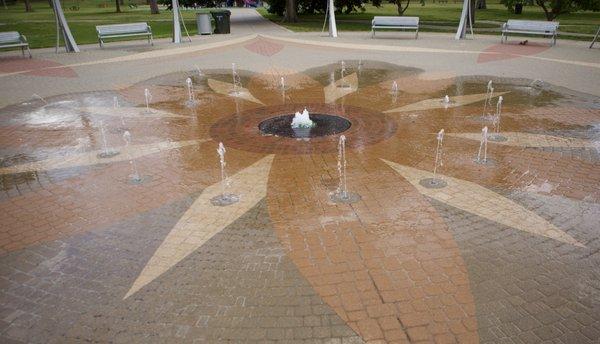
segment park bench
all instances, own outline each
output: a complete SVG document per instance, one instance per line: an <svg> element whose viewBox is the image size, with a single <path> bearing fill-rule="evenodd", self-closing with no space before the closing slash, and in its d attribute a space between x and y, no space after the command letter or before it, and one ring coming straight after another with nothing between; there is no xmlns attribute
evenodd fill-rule
<svg viewBox="0 0 600 344"><path fill-rule="evenodd" d="M410 17L388 16L375 16L372 22L372 37L375 37L375 29L392 29L411 30L415 30L415 39L419 38L418 37L419 21L419 17Z"/></svg>
<svg viewBox="0 0 600 344"><path fill-rule="evenodd" d="M96 29L100 46L102 48L104 43L103 39L108 38L126 37L133 36L147 36L148 43L153 45L153 38L151 28L146 22L140 22L138 23L119 24L107 25L102 25L96 26Z"/></svg>
<svg viewBox="0 0 600 344"><path fill-rule="evenodd" d="M506 42L508 38L508 34L511 33L535 35L550 36L552 39L552 45L556 45L557 31L559 26L558 22L539 21L525 20L514 20L510 19L505 23L503 24L502 29L501 43Z"/></svg>
<svg viewBox="0 0 600 344"><path fill-rule="evenodd" d="M27 49L30 59L32 56L29 48L29 44L27 41L25 36L16 31L12 31L10 32L0 32L0 48L7 48L20 47L22 51L23 56L25 56L25 49Z"/></svg>

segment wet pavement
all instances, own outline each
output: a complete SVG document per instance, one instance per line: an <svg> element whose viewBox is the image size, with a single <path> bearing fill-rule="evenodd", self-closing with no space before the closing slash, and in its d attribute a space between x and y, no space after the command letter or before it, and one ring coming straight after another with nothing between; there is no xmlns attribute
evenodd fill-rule
<svg viewBox="0 0 600 344"><path fill-rule="evenodd" d="M259 52L261 69L238 64L239 79L226 68L208 68L148 73L145 79L103 91L75 92L13 104L0 110L0 338L4 342L60 343L71 342L206 342L301 343L424 342L595 343L600 337L600 228L600 108L597 97L534 79L435 73L378 59L345 59L343 74L340 60L315 62L303 71L279 67L268 58L296 45L259 38L244 49ZM260 132L259 123L306 109L312 113L338 116L351 124L345 128L348 190L361 196L352 204L334 203L329 196L338 186L338 133L302 139ZM487 141L487 163L476 162L483 126L504 139ZM239 202L220 208L209 201L224 193L239 195ZM436 133L446 131L435 176ZM224 176L221 172L216 147L220 141L226 147ZM443 188L427 188L420 182L432 178L443 179ZM195 106L188 106L187 77L193 81ZM485 93L490 79L494 94ZM144 90L151 94L147 107ZM501 114L496 110L502 95Z"/></svg>

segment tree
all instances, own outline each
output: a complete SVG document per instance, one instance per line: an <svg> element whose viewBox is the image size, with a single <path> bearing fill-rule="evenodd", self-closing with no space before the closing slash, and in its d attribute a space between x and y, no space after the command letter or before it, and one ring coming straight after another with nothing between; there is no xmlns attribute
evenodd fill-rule
<svg viewBox="0 0 600 344"><path fill-rule="evenodd" d="M149 0L150 10L151 10L151 14L159 14L159 10L157 0Z"/></svg>
<svg viewBox="0 0 600 344"><path fill-rule="evenodd" d="M406 4L403 8L402 4L403 0L392 0L389 2L394 3L397 7L397 9L398 15L402 16L403 14L409 6L410 4L410 0L406 0Z"/></svg>
<svg viewBox="0 0 600 344"><path fill-rule="evenodd" d="M600 0L535 0L535 4L542 8L548 21L552 21L560 15L580 10L600 11ZM505 5L510 10L514 10L514 4L521 0L501 0L501 3Z"/></svg>
<svg viewBox="0 0 600 344"><path fill-rule="evenodd" d="M296 0L286 0L286 5L285 9L284 22L298 22L297 7Z"/></svg>
<svg viewBox="0 0 600 344"><path fill-rule="evenodd" d="M31 12L33 11L30 0L24 0L25 6L25 11L27 12Z"/></svg>
<svg viewBox="0 0 600 344"><path fill-rule="evenodd" d="M182 7L191 7L200 6L208 8L212 7L216 7L217 3L213 0L179 0L179 6ZM172 10L172 0L149 0L151 4L154 1L160 4L165 5L167 6L167 10ZM158 12L158 7L157 10Z"/></svg>
<svg viewBox="0 0 600 344"><path fill-rule="evenodd" d="M552 21L561 14L570 12L575 9L575 5L573 0L555 0L551 1L545 0L535 0L536 4L541 7L545 14L547 20Z"/></svg>
<svg viewBox="0 0 600 344"><path fill-rule="evenodd" d="M114 1L116 2L116 11L117 13L121 13L120 3L119 0Z"/></svg>

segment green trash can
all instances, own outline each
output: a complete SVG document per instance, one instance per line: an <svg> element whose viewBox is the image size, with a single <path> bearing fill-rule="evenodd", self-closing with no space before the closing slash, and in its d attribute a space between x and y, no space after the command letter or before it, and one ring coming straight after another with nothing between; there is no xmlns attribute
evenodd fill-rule
<svg viewBox="0 0 600 344"><path fill-rule="evenodd" d="M212 15L215 21L215 27L214 34L230 34L230 18L231 12L228 10L215 10L211 12L211 16Z"/></svg>

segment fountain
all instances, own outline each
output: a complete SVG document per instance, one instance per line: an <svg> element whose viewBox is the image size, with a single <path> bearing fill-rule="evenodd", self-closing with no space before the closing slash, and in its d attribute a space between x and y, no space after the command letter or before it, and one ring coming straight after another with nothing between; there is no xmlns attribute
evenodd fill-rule
<svg viewBox="0 0 600 344"><path fill-rule="evenodd" d="M346 66L344 61L342 59L341 64L341 83L339 87L342 88L349 88L352 87L348 84L347 83L345 79L346 73Z"/></svg>
<svg viewBox="0 0 600 344"><path fill-rule="evenodd" d="M391 94L396 95L398 94L398 86L397 81L393 81L391 89Z"/></svg>
<svg viewBox="0 0 600 344"><path fill-rule="evenodd" d="M241 83L241 79L237 71L236 64L232 62L232 74L233 88L232 95L237 96L239 95L241 87L242 87Z"/></svg>
<svg viewBox="0 0 600 344"><path fill-rule="evenodd" d="M420 180L419 184L427 188L442 188L448 185L445 181L439 178L436 178L438 167L443 166L442 153L443 142L444 134L444 129L441 129L437 135L437 144L435 154L435 160L434 165L433 174L432 178L427 178Z"/></svg>
<svg viewBox="0 0 600 344"><path fill-rule="evenodd" d="M196 65L194 65L195 68L197 72L199 80L200 78L201 80L204 76L204 75L200 68Z"/></svg>
<svg viewBox="0 0 600 344"><path fill-rule="evenodd" d="M346 168L347 164L345 147L346 139L345 135L340 135L338 143L338 153L337 166L339 182L336 191L330 194L330 200L335 203L354 203L360 200L362 198L357 193L349 192L347 189L347 179Z"/></svg>
<svg viewBox="0 0 600 344"><path fill-rule="evenodd" d="M480 144L477 156L475 162L481 164L487 164L488 162L487 155L488 133L488 128L486 125L482 130L482 134L480 142Z"/></svg>
<svg viewBox="0 0 600 344"><path fill-rule="evenodd" d="M391 88L392 102L393 103L395 104L397 102L398 94L398 85L396 81L393 81Z"/></svg>
<svg viewBox="0 0 600 344"><path fill-rule="evenodd" d="M310 118L309 113L306 108L300 113L301 112L296 112L292 120L291 127L295 129L296 128L311 128L315 126L315 124Z"/></svg>
<svg viewBox="0 0 600 344"><path fill-rule="evenodd" d="M543 88L544 86L544 81L539 79L535 79L529 84L529 88L532 89L538 89L538 90Z"/></svg>
<svg viewBox="0 0 600 344"><path fill-rule="evenodd" d="M104 126L102 121L100 121L99 124L100 128L100 132L103 145L103 147L102 152L98 153L97 157L102 159L104 158L108 158L113 157L119 154L119 152L115 150L108 147L107 139L106 138Z"/></svg>
<svg viewBox="0 0 600 344"><path fill-rule="evenodd" d="M491 136L490 134L489 140L497 142L500 142L507 141L507 138L501 135L500 134L500 125L503 97L499 95L498 101L496 105L496 112L493 118L493 124L494 132Z"/></svg>
<svg viewBox="0 0 600 344"><path fill-rule="evenodd" d="M308 111L305 109L302 113L298 112L294 114L285 114L265 119L259 123L258 128L262 134L266 136L287 137L297 139L302 139L306 140L312 138L339 134L349 129L352 125L350 121L340 116L325 114L314 113L309 115Z"/></svg>
<svg viewBox="0 0 600 344"><path fill-rule="evenodd" d="M230 181L225 169L226 166L225 157L226 150L222 142L219 142L217 152L219 156L221 173L221 194L212 198L211 203L216 206L227 206L235 203L239 201L239 196L232 194L226 193L227 189L230 185Z"/></svg>
<svg viewBox="0 0 600 344"><path fill-rule="evenodd" d="M492 103L491 102L493 98L494 90L492 80L489 80L486 90L486 94L484 103L484 107L482 116L484 119L490 117L488 116L492 115L487 113L488 109L492 107Z"/></svg>
<svg viewBox="0 0 600 344"><path fill-rule="evenodd" d="M123 134L123 139L125 142L125 146L128 156L129 163L131 168L131 174L129 177L129 181L134 184L138 184L142 182L142 179L138 172L137 166L134 159L132 158L130 148L131 139L131 135L129 131L126 130Z"/></svg>
<svg viewBox="0 0 600 344"><path fill-rule="evenodd" d="M197 105L197 101L195 100L195 96L193 88L193 84L192 79L188 77L186 80L186 82L188 93L188 99L185 103L186 106L191 108L196 106Z"/></svg>
<svg viewBox="0 0 600 344"><path fill-rule="evenodd" d="M286 94L286 88L285 79L282 75L280 78L279 87L281 92L282 98L282 103L285 104Z"/></svg>
<svg viewBox="0 0 600 344"><path fill-rule="evenodd" d="M32 97L39 99L46 105L48 105L48 102L42 97L35 93L31 95L33 96Z"/></svg>
<svg viewBox="0 0 600 344"><path fill-rule="evenodd" d="M151 113L152 111L149 106L150 103L152 99L152 96L149 90L149 89L146 88L144 91L145 102L146 106L146 111L147 113Z"/></svg>
<svg viewBox="0 0 600 344"><path fill-rule="evenodd" d="M119 97L115 96L113 98L113 108L115 111L115 113L119 113L119 109L118 111L119 105L118 98ZM126 126L124 119L122 111L120 114L120 118L122 126L125 127L125 124Z"/></svg>
<svg viewBox="0 0 600 344"><path fill-rule="evenodd" d="M450 95L446 95L441 99L440 103L441 102L444 108L445 109L449 108L451 104L455 103L453 102L449 96Z"/></svg>

